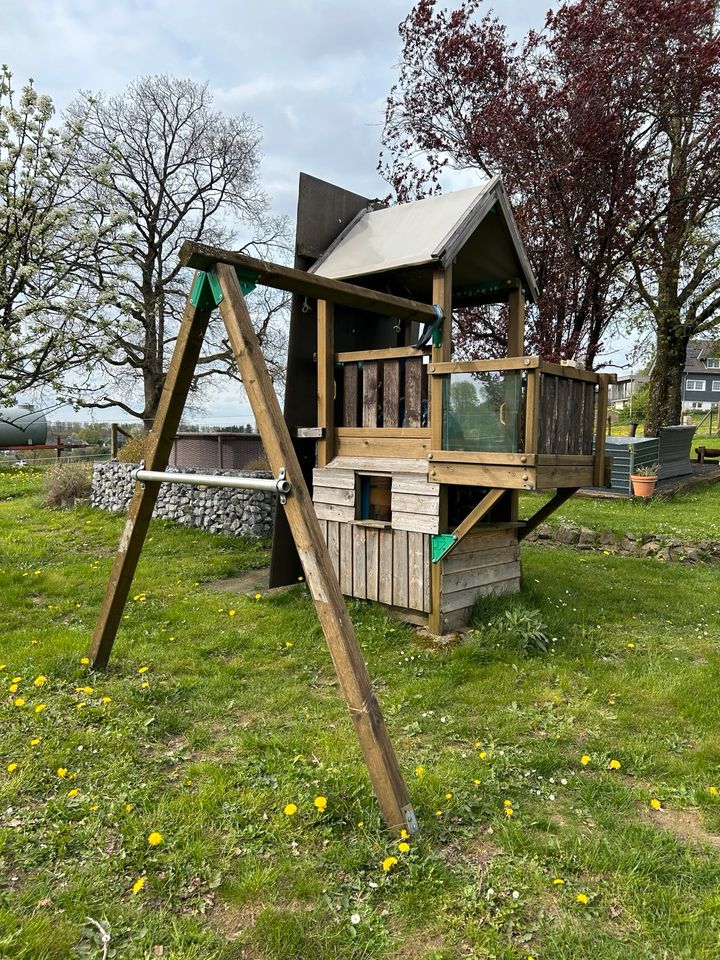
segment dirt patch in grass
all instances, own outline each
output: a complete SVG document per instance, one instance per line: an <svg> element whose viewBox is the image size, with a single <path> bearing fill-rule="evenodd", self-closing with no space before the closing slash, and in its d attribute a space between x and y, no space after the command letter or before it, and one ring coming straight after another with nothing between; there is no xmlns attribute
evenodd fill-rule
<svg viewBox="0 0 720 960"><path fill-rule="evenodd" d="M655 811L642 807L641 811L642 819L661 829L669 830L675 837L684 842L699 845L707 845L716 851L720 851L720 836L708 832L703 825L700 811L694 808L686 809L678 809L670 807Z"/></svg>
<svg viewBox="0 0 720 960"><path fill-rule="evenodd" d="M241 905L221 902L216 903L208 916L208 924L214 932L228 942L236 941L250 931L265 905L259 902L252 901ZM242 955L248 958L255 957L255 953L246 952Z"/></svg>
<svg viewBox="0 0 720 960"><path fill-rule="evenodd" d="M273 595L284 592L296 586L296 584L271 588L269 586L270 567L265 567L246 571L236 576L203 583L202 588L242 595L254 595L259 592L265 595Z"/></svg>

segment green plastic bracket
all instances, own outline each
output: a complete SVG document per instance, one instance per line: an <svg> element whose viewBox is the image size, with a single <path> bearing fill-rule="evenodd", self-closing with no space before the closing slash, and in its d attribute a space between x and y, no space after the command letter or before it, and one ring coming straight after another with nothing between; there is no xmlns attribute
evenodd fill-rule
<svg viewBox="0 0 720 960"><path fill-rule="evenodd" d="M444 557L457 541L457 537L451 534L439 534L437 535L431 535L431 555L432 563L438 563Z"/></svg>
<svg viewBox="0 0 720 960"><path fill-rule="evenodd" d="M236 268L236 274L243 296L246 296L254 290L257 284L258 275L245 271Z"/></svg>
<svg viewBox="0 0 720 960"><path fill-rule="evenodd" d="M190 297L192 305L201 310L212 310L216 303L213 287L208 272L198 271L196 275ZM214 281L217 282L216 276Z"/></svg>
<svg viewBox="0 0 720 960"><path fill-rule="evenodd" d="M432 343L434 347L440 347L442 344L443 326L443 322L441 318L433 328L432 333Z"/></svg>

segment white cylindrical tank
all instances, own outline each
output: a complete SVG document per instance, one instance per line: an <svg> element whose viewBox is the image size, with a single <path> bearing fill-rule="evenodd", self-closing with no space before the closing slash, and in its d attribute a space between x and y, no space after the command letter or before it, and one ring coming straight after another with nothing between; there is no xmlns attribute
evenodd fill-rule
<svg viewBox="0 0 720 960"><path fill-rule="evenodd" d="M43 445L47 440L47 422L43 412L34 411L29 405L19 405L11 408L0 408L0 447Z"/></svg>

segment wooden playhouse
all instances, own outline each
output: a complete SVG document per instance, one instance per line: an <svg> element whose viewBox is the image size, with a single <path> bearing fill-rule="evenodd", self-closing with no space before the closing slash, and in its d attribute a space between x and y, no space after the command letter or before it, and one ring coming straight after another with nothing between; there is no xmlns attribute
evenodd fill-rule
<svg viewBox="0 0 720 960"><path fill-rule="evenodd" d="M373 290L437 305L437 321L423 324L295 295L292 312L285 415L312 488L314 505L343 594L383 603L409 621L441 634L465 625L477 595L514 591L520 586L520 539L580 487L602 483L604 464L604 431L609 377L523 355L525 301L536 301L538 291L501 182L497 177L478 187L389 208L302 174L300 184L295 266L326 280L343 280ZM452 360L452 313L458 308L507 302L509 310L507 354L501 359ZM271 584L290 583L300 571L280 512L274 542ZM546 508L524 521L518 517L518 495L521 490L556 491Z"/></svg>

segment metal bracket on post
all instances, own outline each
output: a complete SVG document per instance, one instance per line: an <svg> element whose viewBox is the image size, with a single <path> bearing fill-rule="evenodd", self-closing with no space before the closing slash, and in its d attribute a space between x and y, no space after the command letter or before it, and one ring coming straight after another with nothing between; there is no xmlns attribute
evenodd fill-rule
<svg viewBox="0 0 720 960"><path fill-rule="evenodd" d="M414 347L416 349L420 349L428 345L432 341L433 347L440 347L442 344L442 340L444 313L441 307L437 304L432 304L436 315L434 321L425 325L425 327Z"/></svg>
<svg viewBox="0 0 720 960"><path fill-rule="evenodd" d="M278 472L278 479L277 477L279 499L281 504L284 505L287 503L287 492L289 492L290 486L289 481L286 480L286 472L285 467L281 467ZM287 483L287 490L280 487L281 481L283 484Z"/></svg>

